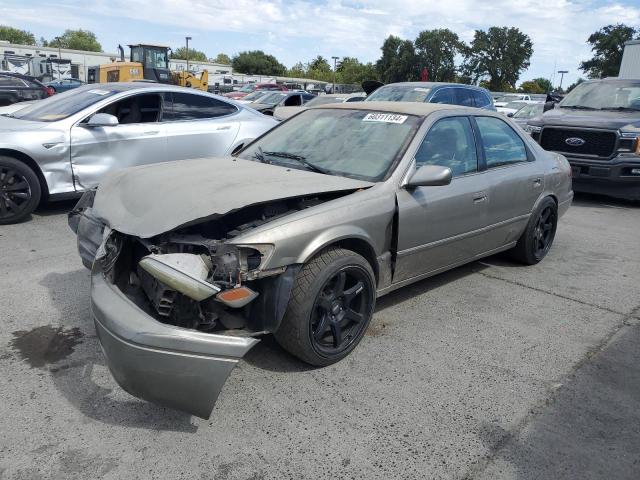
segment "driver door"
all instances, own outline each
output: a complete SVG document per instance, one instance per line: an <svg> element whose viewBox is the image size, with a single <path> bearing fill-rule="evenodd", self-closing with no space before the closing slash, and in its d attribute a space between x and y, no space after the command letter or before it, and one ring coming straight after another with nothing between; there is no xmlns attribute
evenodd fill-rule
<svg viewBox="0 0 640 480"><path fill-rule="evenodd" d="M90 116L71 128L71 163L75 189L80 191L96 187L107 172L134 166L168 161L166 127L160 122L162 101L159 94L148 94L144 93L127 97L114 102L94 113L107 113L117 117L120 124L113 126L100 126L92 127L87 125Z"/></svg>
<svg viewBox="0 0 640 480"><path fill-rule="evenodd" d="M465 116L442 118L430 128L415 156L416 168L426 165L438 165L450 167L453 173L452 182L447 186L403 188L397 192L399 216L398 249L394 283L438 272L471 259L482 250L482 230L487 224L488 187L485 176L478 170L478 156L475 139L469 118Z"/></svg>

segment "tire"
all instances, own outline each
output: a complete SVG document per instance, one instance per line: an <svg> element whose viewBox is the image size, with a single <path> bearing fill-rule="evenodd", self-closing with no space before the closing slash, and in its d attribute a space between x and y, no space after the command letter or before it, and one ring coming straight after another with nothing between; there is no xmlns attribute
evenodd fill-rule
<svg viewBox="0 0 640 480"><path fill-rule="evenodd" d="M360 255L352 251L340 248L332 247L321 252L306 263L296 277L288 306L280 326L275 333L276 340L285 349L303 361L315 366L325 366L337 362L348 355L360 342L370 322L375 305L375 277L370 264ZM342 284L342 295L335 295Z"/></svg>
<svg viewBox="0 0 640 480"><path fill-rule="evenodd" d="M550 197L545 197L531 216L524 232L523 232L516 245L509 253L512 258L522 263L529 265L533 265L539 263L546 255L550 249L556 234L558 216L556 202Z"/></svg>
<svg viewBox="0 0 640 480"><path fill-rule="evenodd" d="M28 217L36 208L40 202L41 196L41 187L37 176L31 168L22 162L12 157L0 156L0 225L16 223Z"/></svg>

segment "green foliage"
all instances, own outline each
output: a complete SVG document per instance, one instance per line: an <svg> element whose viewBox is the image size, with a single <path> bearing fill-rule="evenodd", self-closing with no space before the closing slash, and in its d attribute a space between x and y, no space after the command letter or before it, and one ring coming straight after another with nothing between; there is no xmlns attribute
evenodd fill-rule
<svg viewBox="0 0 640 480"><path fill-rule="evenodd" d="M436 81L451 82L455 80L456 76L455 57L464 47L457 34L448 29L437 29L433 30L427 30L420 32L415 41L415 49L419 64L419 70L426 67L429 73L429 81Z"/></svg>
<svg viewBox="0 0 640 480"><path fill-rule="evenodd" d="M493 91L507 91L514 88L521 72L530 66L530 58L533 52L533 45L529 36L523 33L519 29L512 27L491 27L486 31L476 30L473 41L469 47L465 48L464 55L465 55L464 72L470 76L476 81L482 78L486 78L488 88Z"/></svg>
<svg viewBox="0 0 640 480"><path fill-rule="evenodd" d="M186 46L175 49L172 51L171 56L172 59L179 59L193 61L199 61L206 62L208 59L205 53L191 48L187 50Z"/></svg>
<svg viewBox="0 0 640 480"><path fill-rule="evenodd" d="M640 30L623 24L607 25L590 35L586 42L592 45L592 49L594 56L589 60L581 62L579 68L587 74L589 78L602 78L610 76L617 76L619 72L625 42L632 40L634 37L639 38Z"/></svg>
<svg viewBox="0 0 640 480"><path fill-rule="evenodd" d="M32 33L25 30L22 30L7 26L0 25L0 40L7 41L14 44L31 45L35 45L36 41L35 37Z"/></svg>
<svg viewBox="0 0 640 480"><path fill-rule="evenodd" d="M101 44L97 40L95 34L87 30L76 30L66 29L63 35L55 37L54 39L49 42L47 46L57 48L62 48L86 51L102 52Z"/></svg>
<svg viewBox="0 0 640 480"><path fill-rule="evenodd" d="M391 34L384 42L381 48L382 54L381 58L376 62L376 69L379 77L382 82L387 83L415 80L419 78L419 72L418 61L413 42L409 40L404 40Z"/></svg>
<svg viewBox="0 0 640 480"><path fill-rule="evenodd" d="M358 59L350 57L344 57L340 62L339 66L337 69L337 82L344 84L360 84L365 80L373 80L377 79L377 73L375 67L372 63L363 64Z"/></svg>
<svg viewBox="0 0 640 480"><path fill-rule="evenodd" d="M548 79L544 78L536 78L529 81L522 82L519 87L518 91L524 93L532 93L539 94L548 93L552 91L553 87L551 83Z"/></svg>
<svg viewBox="0 0 640 480"><path fill-rule="evenodd" d="M233 57L231 61L231 65L235 71L249 75L284 75L286 71L286 67L277 60L274 56L266 54L259 49L254 51L247 51L241 52Z"/></svg>
<svg viewBox="0 0 640 480"><path fill-rule="evenodd" d="M214 63L224 64L227 65L231 65L231 58L227 55L223 53L219 53L213 60Z"/></svg>

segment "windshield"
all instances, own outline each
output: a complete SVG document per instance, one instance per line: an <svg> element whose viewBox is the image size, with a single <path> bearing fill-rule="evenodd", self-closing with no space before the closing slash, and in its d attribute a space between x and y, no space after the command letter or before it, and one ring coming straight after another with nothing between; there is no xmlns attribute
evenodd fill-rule
<svg viewBox="0 0 640 480"><path fill-rule="evenodd" d="M247 93L253 92L255 89L255 84L248 84L239 89L240 92Z"/></svg>
<svg viewBox="0 0 640 480"><path fill-rule="evenodd" d="M38 101L29 106L19 110L10 116L14 118L31 121L50 122L61 120L67 118L104 99L119 93L119 91L107 88L96 87L88 89L76 89L55 95L46 99Z"/></svg>
<svg viewBox="0 0 640 480"><path fill-rule="evenodd" d="M368 96L365 101L397 101L420 102L425 102L432 88L404 85L390 85L381 87Z"/></svg>
<svg viewBox="0 0 640 480"><path fill-rule="evenodd" d="M307 106L311 107L312 106L324 105L329 104L342 103L345 101L345 97L335 97L323 96L319 96L307 102Z"/></svg>
<svg viewBox="0 0 640 480"><path fill-rule="evenodd" d="M275 92L277 93L270 93L266 95L263 97L259 98L258 103L267 104L278 104L286 95L285 93L281 93Z"/></svg>
<svg viewBox="0 0 640 480"><path fill-rule="evenodd" d="M530 104L523 107L514 114L513 118L530 118L543 114L544 104Z"/></svg>
<svg viewBox="0 0 640 480"><path fill-rule="evenodd" d="M380 113L358 110L328 109L307 110L272 130L250 145L239 154L240 158L277 164L295 168L322 171L329 174L370 181L380 181L385 177L413 137L419 124L420 117L390 113Z"/></svg>
<svg viewBox="0 0 640 480"><path fill-rule="evenodd" d="M250 93L243 98L243 100L249 101L253 101L259 98L268 94L270 92L260 91L255 91L251 93Z"/></svg>
<svg viewBox="0 0 640 480"><path fill-rule="evenodd" d="M640 110L640 81L631 81L610 81L588 82L578 85L559 103L559 107L564 108L583 108L604 110L611 109L615 110L618 109Z"/></svg>
<svg viewBox="0 0 640 480"><path fill-rule="evenodd" d="M494 101L495 102L502 102L507 103L512 102L518 100L520 100L522 97L518 95L505 95L497 97Z"/></svg>
<svg viewBox="0 0 640 480"><path fill-rule="evenodd" d="M527 104L521 101L512 101L508 103L507 103L504 108L517 109L519 109L525 105Z"/></svg>
<svg viewBox="0 0 640 480"><path fill-rule="evenodd" d="M167 54L165 49L147 48L145 54L145 67L157 68L168 69Z"/></svg>

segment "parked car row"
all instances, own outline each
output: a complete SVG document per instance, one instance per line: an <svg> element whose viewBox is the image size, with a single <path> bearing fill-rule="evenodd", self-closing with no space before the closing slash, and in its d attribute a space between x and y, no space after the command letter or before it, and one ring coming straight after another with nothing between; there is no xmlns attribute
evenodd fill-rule
<svg viewBox="0 0 640 480"><path fill-rule="evenodd" d="M55 93L53 89L45 85L34 77L28 75L24 75L16 73L0 72L0 107L5 106L25 101L30 101L37 100L49 97Z"/></svg>

